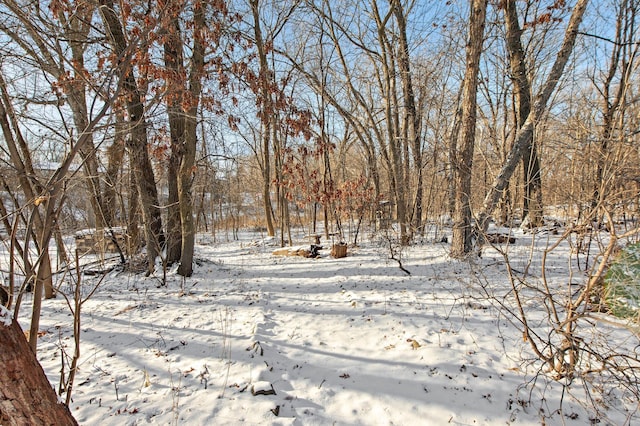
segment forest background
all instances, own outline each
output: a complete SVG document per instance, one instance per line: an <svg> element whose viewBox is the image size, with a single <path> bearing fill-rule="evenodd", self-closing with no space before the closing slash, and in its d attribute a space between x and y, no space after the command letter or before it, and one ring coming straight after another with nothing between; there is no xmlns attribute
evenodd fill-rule
<svg viewBox="0 0 640 426"><path fill-rule="evenodd" d="M640 186L638 153L640 129L637 14L640 4L637 0L578 1L338 1L321 0L261 1L29 1L5 0L0 8L0 125L2 129L0 218L12 258L9 288L19 299L19 288L34 287L30 346L36 350L40 299L55 297L52 271L73 263L62 237L90 227L100 242L116 241L123 265L142 265L150 276L174 264L185 278L192 274L196 232L237 234L241 228L259 230L286 245L293 243L293 228L356 244L361 229L391 229L399 247L439 236L439 228L452 227L450 257L463 260L481 251L489 223L539 230L551 223L578 232L607 229L618 240L614 224L622 226L623 236L634 236ZM56 256L49 254L50 241L57 245Z"/></svg>

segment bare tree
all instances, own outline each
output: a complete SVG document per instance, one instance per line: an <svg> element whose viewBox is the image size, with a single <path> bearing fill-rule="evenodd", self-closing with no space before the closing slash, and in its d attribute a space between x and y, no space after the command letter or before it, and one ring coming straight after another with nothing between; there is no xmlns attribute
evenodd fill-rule
<svg viewBox="0 0 640 426"><path fill-rule="evenodd" d="M4 3L10 12L11 19L6 19L0 22L0 30L32 60L41 71L49 76L60 89L54 92L58 99L47 101L52 106L69 105L76 134L87 127L90 120L88 108L87 92L95 85L93 78L88 72L86 62L87 51L92 44L90 37L92 17L95 11L95 4L90 2L73 2L53 8L42 8L34 3L25 5L14 0L8 0ZM97 148L91 134L81 152L88 190L96 224L100 228L112 226L114 219L113 213L104 199L107 188L103 188L98 167ZM73 138L74 129L69 129Z"/></svg>
<svg viewBox="0 0 640 426"><path fill-rule="evenodd" d="M414 202L407 202L407 209L413 210L407 214L413 216L411 234L415 232L422 232L423 196L424 191L421 128L422 123L414 89L413 77L407 31L407 13L400 0L391 0L390 4L398 27L399 48L397 53L398 57L398 65L402 87L403 97L403 112L402 137L411 147L414 167L412 173L416 174L415 180L416 184Z"/></svg>
<svg viewBox="0 0 640 426"><path fill-rule="evenodd" d="M268 236L275 236L273 209L271 202L271 182L272 178L271 163L272 142L274 138L275 126L275 113L276 109L273 90L275 83L275 74L268 64L268 53L266 44L274 41L265 39L262 29L259 5L259 0L249 0L253 22L254 40L257 49L259 65L258 71L259 115L261 123L260 137L262 141L261 153L262 157L261 165L263 176L263 187L262 196L267 232Z"/></svg>
<svg viewBox="0 0 640 426"><path fill-rule="evenodd" d="M482 234L488 228L490 216L496 206L518 163L526 151L533 137L535 126L547 110L549 101L564 71L566 65L572 52L581 22L588 4L588 0L578 0L573 8L569 22L565 30L565 35L554 62L540 91L535 97L533 105L526 119L517 132L514 143L505 162L502 166L500 172L496 177L484 200L482 208L478 215L478 227Z"/></svg>
<svg viewBox="0 0 640 426"><path fill-rule="evenodd" d="M184 38L179 17L180 7L174 2L167 2L166 8L170 8L166 32L163 43L165 72L168 83L166 84L168 93L165 99L169 126L171 151L167 166L167 186L168 192L166 230L166 251L165 260L169 265L180 260L182 248L182 237L179 196L178 177L185 139L185 113L182 106L186 82L184 80L186 73L184 61Z"/></svg>
<svg viewBox="0 0 640 426"><path fill-rule="evenodd" d="M516 4L514 0L509 0L504 3L504 10L506 34L506 43L511 71L510 75L514 86L514 90L516 117L516 128L520 128L526 120L531 110L531 87L522 40L522 30L520 26ZM523 212L523 219L530 227L537 227L542 225L542 187L540 161L536 143L533 136L524 149L522 160L525 184Z"/></svg>
<svg viewBox="0 0 640 426"><path fill-rule="evenodd" d="M0 127L9 150L12 163L17 170L22 189L27 197L30 214L27 224L26 240L23 246L23 254L29 253L29 238L34 234L38 257L33 267L36 268L34 282L35 286L29 342L32 349L36 351L42 296L46 289L45 296L53 297L52 272L49 250L49 243L51 239L65 199L65 184L72 162L89 140L94 130L105 116L115 99L111 98L97 111L75 142L58 167L46 181L39 181L33 168L30 150L20 128L18 117L14 110L4 79L0 73ZM116 88L113 92L117 95L120 90ZM37 233L33 232L32 226L37 228Z"/></svg>
<svg viewBox="0 0 640 426"><path fill-rule="evenodd" d="M179 207L179 222L176 224L175 215L171 215L169 232L173 237L167 255L169 261L174 261L178 252L180 262L178 273L184 276L191 276L193 271L193 261L196 229L193 215L194 205L192 190L197 142L197 118L205 75L205 59L207 44L205 15L207 11L205 3L195 3L193 9L193 32L189 70L185 70L183 55L184 40L178 19L182 2L177 3L166 12L169 16L169 32L165 44L165 63L172 72L168 76L168 86L177 91L170 94L168 111L172 143L172 159L169 170L179 165L177 172L177 199ZM226 7L223 6L214 13L226 14ZM177 250L176 234L180 237L180 249ZM176 201L174 196L169 202Z"/></svg>
<svg viewBox="0 0 640 426"><path fill-rule="evenodd" d="M618 161L612 161L614 157L614 147L625 138L625 124L630 102L633 81L632 76L638 65L638 57L640 53L640 44L637 40L638 25L637 16L639 12L640 4L637 0L616 0L613 5L615 12L615 28L614 39L603 40L610 49L607 69L599 76L594 75L590 78L600 99L601 128L597 140L595 179L593 185L593 193L590 205L593 210L602 206L619 181L617 174L619 174ZM601 215L595 219L601 221Z"/></svg>
<svg viewBox="0 0 640 426"><path fill-rule="evenodd" d="M132 162L137 192L140 202L144 224L148 266L148 273L153 272L156 260L164 243L164 235L162 227L162 221L154 172L148 153L148 146L147 123L145 115L145 103L144 94L139 86L132 69L122 70L120 77L123 81L124 98L126 105L129 125L127 143L128 152ZM121 60L124 53L132 48L132 43L125 35L122 23L112 0L101 0L99 10L115 56ZM144 50L146 44L141 44L138 48Z"/></svg>

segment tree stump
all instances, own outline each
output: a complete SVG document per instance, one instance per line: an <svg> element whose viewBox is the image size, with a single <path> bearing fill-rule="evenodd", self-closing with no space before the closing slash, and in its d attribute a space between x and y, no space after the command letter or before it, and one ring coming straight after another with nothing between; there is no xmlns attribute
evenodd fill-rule
<svg viewBox="0 0 640 426"><path fill-rule="evenodd" d="M344 243L333 244L331 251L331 256L335 258L342 258L347 256L347 245L348 244Z"/></svg>

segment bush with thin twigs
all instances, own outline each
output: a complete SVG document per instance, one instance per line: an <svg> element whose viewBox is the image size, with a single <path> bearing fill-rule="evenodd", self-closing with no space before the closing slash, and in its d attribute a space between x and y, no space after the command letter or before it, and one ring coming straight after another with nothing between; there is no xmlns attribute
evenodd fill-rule
<svg viewBox="0 0 640 426"><path fill-rule="evenodd" d="M508 247L493 246L501 253L505 263L511 288L507 295L497 295L486 277L478 276L481 287L502 312L522 333L523 342L534 354L533 361L524 362L535 373L528 386L546 389L550 382L560 383L564 395L569 395L594 415L593 419L607 419L607 410L621 410L630 422L640 416L637 402L640 398L640 354L638 342L640 328L636 323L620 320L602 308L602 282L619 243L638 235L640 228L618 234L612 226L608 232L600 231L592 237L598 239L600 249L589 270L584 273L576 269L569 253L569 266L567 275L552 277L553 263L565 256L563 250L569 243L572 230L568 229L553 242L549 234L546 246L539 257L534 251L542 236L534 235L528 259L524 268L515 264Z"/></svg>

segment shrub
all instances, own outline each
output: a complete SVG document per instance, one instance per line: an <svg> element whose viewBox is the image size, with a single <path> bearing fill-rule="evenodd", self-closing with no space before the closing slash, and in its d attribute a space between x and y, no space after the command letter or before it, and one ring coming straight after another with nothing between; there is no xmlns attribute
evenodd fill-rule
<svg viewBox="0 0 640 426"><path fill-rule="evenodd" d="M617 318L633 319L638 322L640 310L640 243L627 245L614 260L606 274L604 279L605 289L604 296L606 305Z"/></svg>

